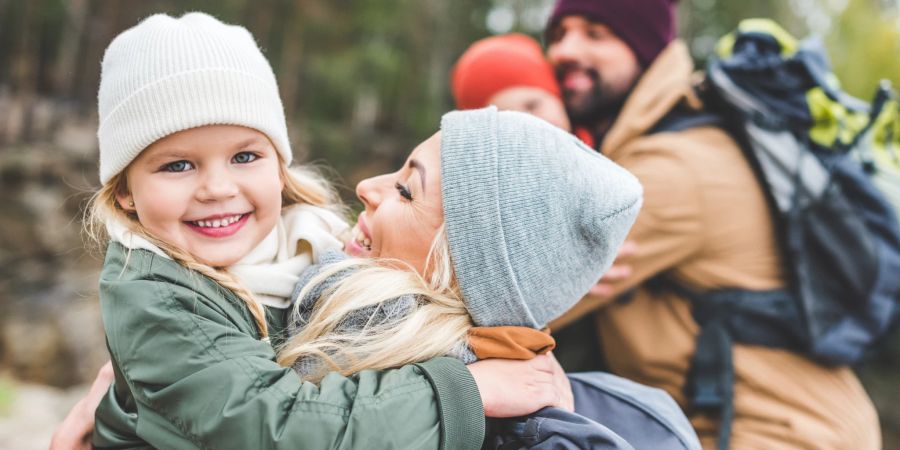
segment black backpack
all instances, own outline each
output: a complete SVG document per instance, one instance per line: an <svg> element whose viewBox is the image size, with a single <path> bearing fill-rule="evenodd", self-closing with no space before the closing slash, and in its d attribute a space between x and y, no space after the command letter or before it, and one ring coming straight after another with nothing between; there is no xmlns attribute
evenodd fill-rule
<svg viewBox="0 0 900 450"><path fill-rule="evenodd" d="M729 288L699 293L663 275L649 282L651 288L674 290L692 302L693 315L701 328L685 389L692 408L720 415L719 449L728 449L733 409L733 373L731 347L733 342L781 348L804 354L825 365L853 365L890 331L900 312L900 231L896 207L887 199L900 188L900 159L893 153L900 136L891 135L900 125L896 96L883 84L872 106L842 93L821 45L816 40L799 43L770 20L754 19L742 22L736 31L720 39L715 57L710 60L700 92L708 109L696 112L675 109L661 120L650 132L673 132L700 126L721 126L738 141L768 198L788 279L787 288L763 292Z"/></svg>

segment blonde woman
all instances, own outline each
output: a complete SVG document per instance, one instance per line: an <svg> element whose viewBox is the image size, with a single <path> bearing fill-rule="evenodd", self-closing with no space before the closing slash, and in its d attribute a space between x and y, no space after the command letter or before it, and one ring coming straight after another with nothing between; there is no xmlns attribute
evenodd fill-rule
<svg viewBox="0 0 900 450"><path fill-rule="evenodd" d="M388 369L447 354L467 363L494 358L529 359L553 349L555 341L541 329L576 303L610 266L641 205L641 187L633 176L559 128L527 114L490 109L451 112L443 117L440 131L418 146L398 171L360 182L356 191L365 208L345 249L354 259L333 251L320 258L322 264L307 271L298 287L292 338L280 349L279 363L293 366L305 379L325 383L338 374L351 375L367 369ZM620 436L594 421L569 413L552 411L525 420L520 424L491 421L487 446L515 445L554 448L631 448ZM665 393L630 385L626 388L653 397L659 409L674 420L683 436L676 448L699 448L692 430L677 406ZM641 419L626 425L626 434L637 439L655 425ZM576 382L583 392L597 379ZM605 383L628 383L601 377ZM593 417L626 411L614 409Z"/></svg>

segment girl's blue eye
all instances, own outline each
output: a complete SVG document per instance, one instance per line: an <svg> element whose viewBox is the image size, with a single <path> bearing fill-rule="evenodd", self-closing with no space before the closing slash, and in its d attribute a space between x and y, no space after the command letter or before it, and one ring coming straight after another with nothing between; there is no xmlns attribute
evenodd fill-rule
<svg viewBox="0 0 900 450"><path fill-rule="evenodd" d="M240 164L245 164L253 161L259 158L257 155L251 152L245 152L241 152L237 154L233 157L233 162Z"/></svg>
<svg viewBox="0 0 900 450"><path fill-rule="evenodd" d="M192 164L185 160L180 160L178 161L172 162L165 165L162 168L163 171L172 172L183 172L192 169Z"/></svg>

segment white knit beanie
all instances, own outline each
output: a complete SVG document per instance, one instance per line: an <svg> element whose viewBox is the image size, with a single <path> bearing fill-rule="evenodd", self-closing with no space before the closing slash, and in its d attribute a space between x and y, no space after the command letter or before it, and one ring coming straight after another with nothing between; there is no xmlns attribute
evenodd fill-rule
<svg viewBox="0 0 900 450"><path fill-rule="evenodd" d="M107 48L103 59L98 100L99 117L100 181L104 183L121 171L149 145L166 136L186 129L215 124L240 125L255 129L267 135L286 162L290 164L292 156L283 109L273 71L249 32L243 27L225 24L204 13L188 13L177 19L163 14L154 15L118 35Z"/></svg>

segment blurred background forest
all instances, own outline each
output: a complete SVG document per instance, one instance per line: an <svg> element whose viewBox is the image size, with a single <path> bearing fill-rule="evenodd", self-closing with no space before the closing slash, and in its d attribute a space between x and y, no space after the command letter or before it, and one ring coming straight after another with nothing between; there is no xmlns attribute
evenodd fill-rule
<svg viewBox="0 0 900 450"><path fill-rule="evenodd" d="M539 37L553 0L223 0L219 1L111 0L0 0L0 448L46 448L50 432L106 358L96 296L96 281L101 256L85 249L79 217L91 190L97 186L96 97L102 52L113 37L152 12L176 14L199 9L250 29L276 71L297 158L328 167L332 179L345 188L370 175L393 169L416 143L436 130L441 114L452 108L448 79L453 62L472 41L491 34L519 31ZM900 0L681 0L679 34L687 41L700 67L718 38L746 17L773 17L798 38L817 34L825 40L837 74L849 93L868 100L881 77L900 85ZM896 336L886 352L859 370L881 413L886 448L900 448L900 345ZM353 199L349 187L344 198Z"/></svg>

